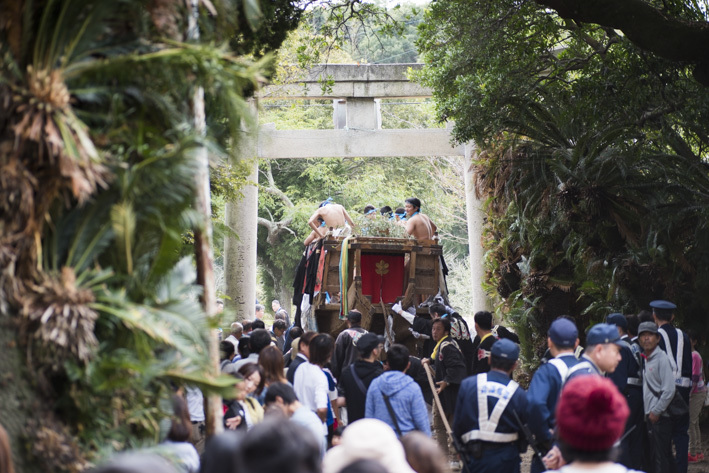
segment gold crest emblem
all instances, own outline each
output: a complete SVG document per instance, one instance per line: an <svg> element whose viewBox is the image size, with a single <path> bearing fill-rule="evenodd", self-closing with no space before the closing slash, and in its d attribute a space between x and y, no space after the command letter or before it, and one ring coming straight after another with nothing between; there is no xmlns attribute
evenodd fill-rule
<svg viewBox="0 0 709 473"><path fill-rule="evenodd" d="M381 260L376 264L376 268L375 270L376 274L380 275L381 276L388 274L389 270L389 264L383 260Z"/></svg>

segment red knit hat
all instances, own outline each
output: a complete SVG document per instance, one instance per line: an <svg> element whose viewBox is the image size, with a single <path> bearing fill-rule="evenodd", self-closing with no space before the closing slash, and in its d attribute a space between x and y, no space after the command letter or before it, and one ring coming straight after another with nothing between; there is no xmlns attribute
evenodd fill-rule
<svg viewBox="0 0 709 473"><path fill-rule="evenodd" d="M610 449L623 433L629 411L626 401L611 380L599 376L591 375L573 378L563 389L556 411L557 424L560 438L570 446L579 450L588 451L601 451Z"/></svg>

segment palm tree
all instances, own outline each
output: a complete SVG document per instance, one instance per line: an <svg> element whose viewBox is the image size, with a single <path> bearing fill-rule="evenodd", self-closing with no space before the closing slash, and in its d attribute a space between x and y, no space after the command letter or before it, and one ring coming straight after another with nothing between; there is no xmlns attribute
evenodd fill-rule
<svg viewBox="0 0 709 473"><path fill-rule="evenodd" d="M257 87L268 58L250 62L236 55L225 42L236 34L242 17L252 24L259 18L258 2L201 2L217 17L200 16L206 32L201 42L182 42L184 2L155 1L147 9L141 1L64 0L26 1L0 1L0 233L0 316L3 323L3 346L17 343L20 350L10 350L8 359L16 361L12 372L19 382L11 393L30 392L27 404L17 409L4 402L1 416L19 446L22 434L33 451L24 453L47 471L80 471L93 458L115 449L158 440L159 420L166 415L161 406L173 383L192 383L218 392L225 382L211 375L206 348L209 322L199 305L187 240L198 219L193 209L195 164L194 149L207 146L215 160L225 156L226 143L233 142L246 108L244 96ZM203 86L209 104L208 115L214 133L204 137L195 132L190 119L189 94L194 85Z"/></svg>
<svg viewBox="0 0 709 473"><path fill-rule="evenodd" d="M639 132L633 140L631 130L620 127L606 128L576 122L571 99L561 95L538 97L536 101L510 102L505 135L481 154L478 164L478 192L488 197L488 225L486 242L491 280L516 326L534 341L528 356L536 349L543 351L548 326L554 318L566 314L575 316L582 330L592 321L599 321L611 310L637 311L653 298L661 297L673 288L672 267L688 267L685 252L689 236L687 225L696 219L696 212L688 219L688 212L679 212L689 204L696 209L700 195L696 189L707 189L705 167L695 165L687 172L687 159L668 153L658 153ZM666 249L672 249L672 258L660 256Z"/></svg>

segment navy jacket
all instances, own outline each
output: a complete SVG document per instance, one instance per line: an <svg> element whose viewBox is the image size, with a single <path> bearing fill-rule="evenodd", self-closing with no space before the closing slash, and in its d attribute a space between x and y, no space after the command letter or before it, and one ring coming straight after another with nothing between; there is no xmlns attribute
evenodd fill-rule
<svg viewBox="0 0 709 473"><path fill-rule="evenodd" d="M455 435L464 443L469 440L465 438L471 436L470 431L480 430L478 404L478 385L481 376L487 376L487 401L488 417L492 412L499 400L509 395L511 379L504 373L494 370L487 373L471 376L465 379L462 384L459 393L452 428ZM520 424L515 417L513 411L517 413L522 423L527 421L527 395L522 388L518 387L512 395L508 404L502 414L494 432L498 434L517 434L518 438L522 436ZM498 441L497 443L508 443L516 440Z"/></svg>
<svg viewBox="0 0 709 473"><path fill-rule="evenodd" d="M691 349L691 344L688 335L680 330L680 332L683 338L682 357L680 371L682 385L676 381L678 390L687 403L689 400L689 393L691 389L692 362ZM665 331L670 342L670 349L667 348L663 336L660 337L659 346L667 353L669 357L674 359L676 365L679 357L677 352L678 346L678 334L677 330L671 323L667 322L660 326L658 330Z"/></svg>
<svg viewBox="0 0 709 473"><path fill-rule="evenodd" d="M555 413L556 407L564 381L560 372L555 365L550 362L541 365L534 374L527 393L529 427L538 442L552 442L552 430L556 427ZM565 353L555 359L562 361L569 369L574 366L580 361L571 353Z"/></svg>

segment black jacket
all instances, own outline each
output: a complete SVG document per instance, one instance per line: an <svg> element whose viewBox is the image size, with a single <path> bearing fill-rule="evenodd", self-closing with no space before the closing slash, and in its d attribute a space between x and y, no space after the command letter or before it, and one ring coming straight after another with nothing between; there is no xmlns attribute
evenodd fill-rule
<svg viewBox="0 0 709 473"><path fill-rule="evenodd" d="M373 379L382 374L383 368L380 362L369 362L359 359L349 366L354 366L354 373L362 382L365 388L364 393L360 388L354 378L350 367L343 370L339 383L338 388L339 395L345 397L349 424L365 417L366 392Z"/></svg>

